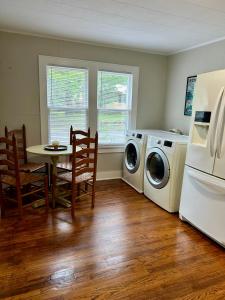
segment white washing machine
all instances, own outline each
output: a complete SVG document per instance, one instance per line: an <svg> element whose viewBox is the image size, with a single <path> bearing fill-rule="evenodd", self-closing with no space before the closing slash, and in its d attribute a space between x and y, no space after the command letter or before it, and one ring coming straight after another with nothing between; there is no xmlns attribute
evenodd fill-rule
<svg viewBox="0 0 225 300"><path fill-rule="evenodd" d="M188 138L187 136L166 132L159 134L150 134L147 139L144 172L144 192L145 196L169 212L177 212L179 209L180 198L182 183L185 160Z"/></svg>
<svg viewBox="0 0 225 300"><path fill-rule="evenodd" d="M134 130L132 131L128 131L126 137L126 141L124 157L123 162L123 174L122 179L140 193L143 193L144 175L144 162L146 149L147 137L150 133L154 134L164 132L159 130Z"/></svg>

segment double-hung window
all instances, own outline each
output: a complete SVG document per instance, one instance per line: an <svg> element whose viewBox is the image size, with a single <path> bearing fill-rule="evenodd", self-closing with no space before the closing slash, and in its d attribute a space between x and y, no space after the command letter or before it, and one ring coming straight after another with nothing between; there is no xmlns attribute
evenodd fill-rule
<svg viewBox="0 0 225 300"><path fill-rule="evenodd" d="M56 139L62 144L69 144L69 130L71 125L75 128L85 130L90 127L93 134L97 129L99 133L99 142L100 146L113 148L124 145L125 141L126 131L136 126L136 116L138 85L138 67L79 60L44 56L39 56L40 105L41 117L41 133L42 143L50 143Z"/></svg>

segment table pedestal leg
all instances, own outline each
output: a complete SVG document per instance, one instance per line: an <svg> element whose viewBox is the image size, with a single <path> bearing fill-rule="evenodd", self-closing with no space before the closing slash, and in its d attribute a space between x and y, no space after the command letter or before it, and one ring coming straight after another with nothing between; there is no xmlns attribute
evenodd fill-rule
<svg viewBox="0 0 225 300"><path fill-rule="evenodd" d="M52 166L52 173L55 175L57 175L57 168L58 156L51 156Z"/></svg>
<svg viewBox="0 0 225 300"><path fill-rule="evenodd" d="M53 198L52 201L53 208L55 208L55 201L61 205L68 208L71 207L71 202L63 198L57 197L57 194L54 200ZM53 175L57 175L57 166L58 158L60 157L56 156L52 156L51 158L52 162L52 171Z"/></svg>
<svg viewBox="0 0 225 300"><path fill-rule="evenodd" d="M52 174L53 176L57 176L57 168L58 156L51 156L52 166ZM55 207L55 199L56 198L52 197L52 206L54 210Z"/></svg>

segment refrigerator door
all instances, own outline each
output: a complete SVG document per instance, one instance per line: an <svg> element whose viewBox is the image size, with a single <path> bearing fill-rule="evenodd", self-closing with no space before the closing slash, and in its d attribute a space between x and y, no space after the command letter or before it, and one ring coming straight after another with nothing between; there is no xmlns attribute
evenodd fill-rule
<svg viewBox="0 0 225 300"><path fill-rule="evenodd" d="M213 172L213 175L225 179L225 95L224 95L222 103L220 115L218 123L217 138L216 136L217 143L215 160Z"/></svg>
<svg viewBox="0 0 225 300"><path fill-rule="evenodd" d="M198 75L195 90L193 105L192 119L189 137L189 142L187 151L186 164L190 166L203 171L212 175L214 164L217 141L216 140L219 116L222 103L225 92L225 70L220 71L212 72Z"/></svg>
<svg viewBox="0 0 225 300"><path fill-rule="evenodd" d="M179 211L181 219L185 219L206 234L218 242L225 247L225 181L212 175L207 174L194 169L187 166L185 167L184 176L181 197L180 209Z"/></svg>

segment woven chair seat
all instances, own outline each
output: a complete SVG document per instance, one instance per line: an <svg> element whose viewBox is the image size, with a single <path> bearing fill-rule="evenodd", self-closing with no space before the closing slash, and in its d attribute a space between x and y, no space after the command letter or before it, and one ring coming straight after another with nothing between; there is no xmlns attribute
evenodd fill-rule
<svg viewBox="0 0 225 300"><path fill-rule="evenodd" d="M87 181L92 179L93 177L93 173L84 173L76 177L76 183L79 183ZM71 183L72 181L72 173L70 172L66 173L64 173L57 176L57 178Z"/></svg>
<svg viewBox="0 0 225 300"><path fill-rule="evenodd" d="M45 168L45 163L37 163L33 162L29 162L25 164L21 164L19 168L20 168L21 171L32 172L34 172L42 168Z"/></svg>
<svg viewBox="0 0 225 300"><path fill-rule="evenodd" d="M24 173L20 172L20 178L21 186L27 185L38 181L43 181L43 177L44 178L42 175L38 175L30 173ZM8 185L15 186L16 186L16 178L8 175L5 175L1 177L1 182Z"/></svg>
<svg viewBox="0 0 225 300"><path fill-rule="evenodd" d="M68 162L63 162L57 163L57 168L59 168L65 170L72 171L72 162L70 161L66 161Z"/></svg>

